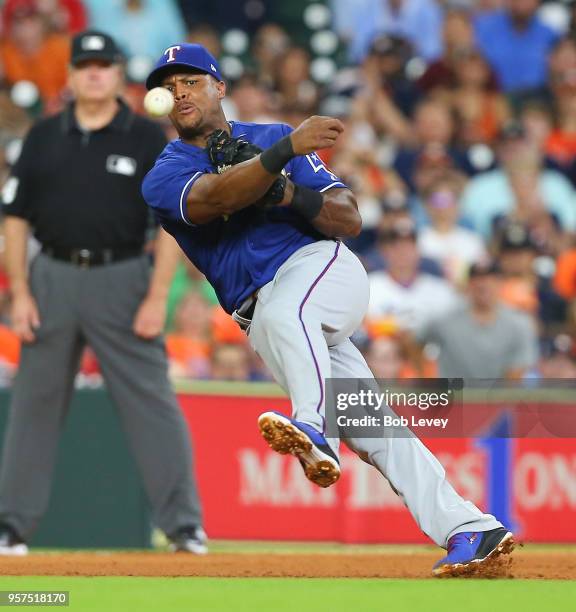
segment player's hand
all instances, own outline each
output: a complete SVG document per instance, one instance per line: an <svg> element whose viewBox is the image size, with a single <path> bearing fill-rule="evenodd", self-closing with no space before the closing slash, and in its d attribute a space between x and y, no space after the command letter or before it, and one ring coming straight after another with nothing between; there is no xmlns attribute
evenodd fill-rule
<svg viewBox="0 0 576 612"><path fill-rule="evenodd" d="M11 318L13 330L23 343L32 343L36 338L35 331L40 325L40 320L38 308L35 300L28 291L23 291L13 295L11 311Z"/></svg>
<svg viewBox="0 0 576 612"><path fill-rule="evenodd" d="M135 316L132 329L135 334L143 339L150 340L156 338L163 332L166 315L166 300L162 298L152 296L148 296L142 302Z"/></svg>
<svg viewBox="0 0 576 612"><path fill-rule="evenodd" d="M308 154L320 149L329 148L333 147L338 137L344 130L344 125L337 119L325 116L312 116L307 119L289 135L295 155L302 155Z"/></svg>

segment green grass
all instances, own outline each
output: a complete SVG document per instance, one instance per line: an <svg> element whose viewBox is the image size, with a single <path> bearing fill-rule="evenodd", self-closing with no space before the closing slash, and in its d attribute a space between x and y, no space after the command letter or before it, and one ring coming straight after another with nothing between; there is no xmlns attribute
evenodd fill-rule
<svg viewBox="0 0 576 612"><path fill-rule="evenodd" d="M26 577L0 577L0 590L66 590L70 592L70 610L117 612L131 610L142 612L178 611L182 610L218 612L304 612L310 610L317 612L436 611L490 612L505 611L573 610L576 599L576 583L567 581L541 581L421 580L329 579L266 579L168 578L141 578L119 577L102 578Z"/></svg>

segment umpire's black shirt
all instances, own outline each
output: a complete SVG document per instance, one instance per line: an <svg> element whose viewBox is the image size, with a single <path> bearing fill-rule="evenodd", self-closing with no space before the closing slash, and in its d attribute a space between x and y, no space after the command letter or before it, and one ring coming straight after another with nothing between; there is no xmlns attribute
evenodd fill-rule
<svg viewBox="0 0 576 612"><path fill-rule="evenodd" d="M24 142L22 152L2 192L3 214L21 217L29 221L36 237L43 246L64 249L140 248L144 244L149 223L149 212L140 190L142 180L166 144L165 136L158 125L133 113L124 102L120 101L119 111L109 125L95 131L85 131L77 125L72 104L60 114L39 121L31 129Z"/></svg>

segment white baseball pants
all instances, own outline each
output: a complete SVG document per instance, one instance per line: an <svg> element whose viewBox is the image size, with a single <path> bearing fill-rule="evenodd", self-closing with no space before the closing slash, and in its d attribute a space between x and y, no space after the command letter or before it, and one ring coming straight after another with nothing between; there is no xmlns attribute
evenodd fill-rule
<svg viewBox="0 0 576 612"><path fill-rule="evenodd" d="M251 345L270 369L277 381L290 396L294 418L324 432L325 424L325 379L330 378L353 378L372 379L373 375L360 352L349 339L362 322L368 305L369 287L366 273L359 259L340 241L322 240L299 249L279 269L273 280L260 289L249 335ZM345 443L364 460L379 470L402 499L423 532L439 545L445 547L448 539L456 533L467 531L486 531L503 526L492 515L484 514L471 502L460 497L447 480L444 468L417 437L345 439ZM338 452L338 440L330 439L329 444Z"/></svg>

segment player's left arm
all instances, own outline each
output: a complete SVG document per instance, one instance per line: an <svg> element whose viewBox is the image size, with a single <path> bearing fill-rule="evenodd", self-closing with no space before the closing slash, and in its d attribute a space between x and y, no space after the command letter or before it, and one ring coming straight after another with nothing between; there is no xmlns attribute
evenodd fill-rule
<svg viewBox="0 0 576 612"><path fill-rule="evenodd" d="M144 339L152 339L158 336L163 332L166 315L166 303L172 279L181 256L181 250L173 237L160 227L157 235L154 247L154 265L147 293L138 310L134 319L133 326L134 333Z"/></svg>
<svg viewBox="0 0 576 612"><path fill-rule="evenodd" d="M300 199L300 206L305 209L308 205L307 198L318 198L318 204L313 204L315 216L308 219L311 225L321 233L328 237L333 238L337 237L342 238L355 237L361 232L362 222L356 200L351 190L341 187L335 187L327 190L322 193L315 192L311 194L311 190L299 188L291 181L287 180L284 199L280 205L294 206L295 197Z"/></svg>

